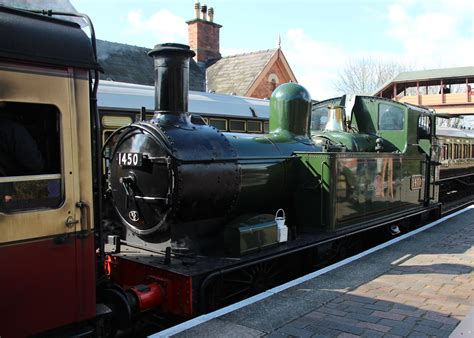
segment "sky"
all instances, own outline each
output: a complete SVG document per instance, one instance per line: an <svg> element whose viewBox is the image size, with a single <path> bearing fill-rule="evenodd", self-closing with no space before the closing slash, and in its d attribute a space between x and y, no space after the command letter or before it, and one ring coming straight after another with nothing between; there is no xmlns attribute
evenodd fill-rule
<svg viewBox="0 0 474 338"><path fill-rule="evenodd" d="M220 48L223 56L247 52L276 48L280 36L282 49L299 83L308 89L313 99L321 100L337 95L334 84L348 60L366 57L383 61L396 61L406 64L412 69L425 69L467 66L474 66L474 0L361 0L357 1L343 0L286 0L201 0L201 4L213 7L215 12L214 21L223 26L220 31ZM151 48L156 44L167 42L187 43L187 28L186 21L194 18L194 0L70 0L71 4L80 12L88 14L94 23L97 38L110 41Z"/></svg>

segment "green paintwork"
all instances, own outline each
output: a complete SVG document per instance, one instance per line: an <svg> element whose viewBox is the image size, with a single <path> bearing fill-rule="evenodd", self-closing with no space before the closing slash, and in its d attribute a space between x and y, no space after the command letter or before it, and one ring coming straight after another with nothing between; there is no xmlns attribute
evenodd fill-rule
<svg viewBox="0 0 474 338"><path fill-rule="evenodd" d="M288 133L297 136L309 137L309 129L311 110L311 98L307 90L300 85L293 83L286 83L279 86L273 93L270 100L270 119L269 123L270 133L283 134Z"/></svg>
<svg viewBox="0 0 474 338"><path fill-rule="evenodd" d="M341 131L325 131L322 116L327 113L327 107L340 104L340 98L318 103L313 110L312 138L315 143L322 145L326 152L318 153L299 152L295 174L296 188L294 194L298 224L302 231L332 231L366 225L406 213L407 210L421 208L431 203L437 203L437 189L434 183L435 166L429 163L431 152L431 135L424 133L419 127L419 117L424 116L432 116L426 109L374 97L357 97L351 116L351 128ZM429 167L430 173L430 189L425 191L426 175ZM391 120L385 115L389 111L394 111L399 120ZM382 139L382 149L376 152L376 138Z"/></svg>
<svg viewBox="0 0 474 338"><path fill-rule="evenodd" d="M243 215L226 225L224 233L224 239L228 253L233 256L239 256L251 253L277 243L277 227L274 215L261 214L259 215L250 215Z"/></svg>
<svg viewBox="0 0 474 338"><path fill-rule="evenodd" d="M295 193L297 204L298 223L304 231L329 230L336 230L346 227L350 227L375 220L390 214L403 213L408 209L422 206L425 199L423 186L416 189L411 189L411 180L413 175L424 175L423 156L413 156L408 157L401 154L365 153L297 153L299 162L297 174L299 178Z"/></svg>
<svg viewBox="0 0 474 338"><path fill-rule="evenodd" d="M336 143L343 145L346 151L355 152L368 152L375 151L376 141L377 136L373 135L363 134L358 134L346 132L315 132L312 136L315 141L321 140L327 138L331 140Z"/></svg>
<svg viewBox="0 0 474 338"><path fill-rule="evenodd" d="M309 112L307 92L295 83L279 86L272 96L270 123L270 133L256 137L248 135L236 135L228 136L229 141L237 153L241 180L241 189L235 204L235 214L242 212L273 213L279 208L285 209L289 226L295 226L299 232L342 231L390 220L411 210L420 210L430 203L437 203L437 194L434 185L434 166L430 167L430 190L424 189L429 159L431 155L431 135L421 137L418 125L419 116L430 114L424 109L374 97L358 97L353 110L351 128L343 131L312 130L310 139L307 132ZM248 235L263 229L240 223L237 227L233 221L226 231L233 254L241 255L260 248L258 235ZM401 121L392 122L398 127L381 129L380 125L387 126L388 117L381 125L379 114L386 113L388 108L394 110ZM382 149L378 151L376 139L382 139ZM271 245L273 239L265 243ZM237 244L231 244L234 239Z"/></svg>

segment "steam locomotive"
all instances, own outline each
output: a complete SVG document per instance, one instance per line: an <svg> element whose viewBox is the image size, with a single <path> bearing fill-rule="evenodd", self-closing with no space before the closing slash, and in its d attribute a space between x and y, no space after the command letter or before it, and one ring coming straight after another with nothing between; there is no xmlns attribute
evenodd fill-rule
<svg viewBox="0 0 474 338"><path fill-rule="evenodd" d="M0 298L0 336L7 337L39 334L102 334L108 328L128 330L142 316L189 318L263 289L286 278L309 271L346 248L364 240L368 229L385 228L395 234L439 215L438 176L439 147L435 137L435 115L423 108L375 97L343 97L319 103L313 109L310 95L302 86L292 83L283 84L275 90L270 101L269 133L260 135L223 133L197 116L188 113L189 60L194 54L187 45L159 44L150 52L155 66L155 112L152 119L134 122L118 129L107 140L109 166L106 181L101 181L103 175L100 124L96 104L99 66L95 54L94 33L90 40L77 24L34 13L0 7L0 30L13 33L0 35L0 113L13 121L23 122L37 142L47 164L43 171L28 174L8 173L0 178L0 184L15 184L15 200L0 205ZM34 134L38 128L49 132Z"/></svg>
<svg viewBox="0 0 474 338"><path fill-rule="evenodd" d="M116 251L108 256L107 270L111 280L124 288L150 279L146 291L134 291L136 298L153 298L162 312L184 317L196 315L208 309L210 299L216 301L257 286L266 268L251 275L245 286L226 283L225 280L242 280L244 267L293 258L278 265L289 271L295 270L296 253L303 256L320 242L385 224L396 230L400 224L407 225L415 219L433 217L439 212L438 193L435 180L438 170L434 158L437 148L432 146L435 125L433 114L426 109L372 97L341 98L318 105L317 110L326 120L324 129L310 133L312 102L309 93L299 85L290 83L279 86L270 99L270 133L261 135L225 134L187 113L188 63L193 54L187 46L163 43L150 52L155 61L156 90L155 115L151 120L134 123L120 129L111 138L115 143L110 160L109 191L115 209L124 228L122 234L110 238ZM277 226L274 214L279 210L284 210L287 225ZM181 299L183 303L167 303L166 299ZM222 291L219 295L209 295L210 289ZM129 271L139 268L141 272L130 275Z"/></svg>

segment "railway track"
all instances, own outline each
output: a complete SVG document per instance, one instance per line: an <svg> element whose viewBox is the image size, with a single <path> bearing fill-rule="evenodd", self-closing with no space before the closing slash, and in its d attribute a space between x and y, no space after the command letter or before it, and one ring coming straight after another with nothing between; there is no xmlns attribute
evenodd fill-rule
<svg viewBox="0 0 474 338"><path fill-rule="evenodd" d="M451 173L442 174L439 181L440 191L440 195L439 199L442 204L441 216L443 216L461 209L473 203L474 201L474 193L472 189L474 186L474 174L472 170L463 169L462 171L458 170Z"/></svg>
<svg viewBox="0 0 474 338"><path fill-rule="evenodd" d="M462 209L474 203L474 195L469 195L457 200L449 202L443 205L441 212L442 217L452 213Z"/></svg>

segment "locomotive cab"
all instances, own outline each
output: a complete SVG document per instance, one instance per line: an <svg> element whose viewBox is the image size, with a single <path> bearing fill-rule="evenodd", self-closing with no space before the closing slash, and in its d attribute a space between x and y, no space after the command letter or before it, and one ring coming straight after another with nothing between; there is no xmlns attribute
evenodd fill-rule
<svg viewBox="0 0 474 338"><path fill-rule="evenodd" d="M356 96L353 100L348 100L344 97L323 101L314 105L312 115L312 138L315 143L322 145L323 153L317 156L309 154L301 154L301 176L305 178L301 187L300 193L307 196L302 203L300 222L305 223L304 219L313 218L305 228L309 231L319 228L335 231L367 225L385 215L402 214L405 209L414 209L437 205L437 188L434 183L437 175L436 159L436 151L433 151L432 142L434 134L434 115L426 109L375 97ZM309 214L304 211L309 209L311 204L320 205L323 210L328 209L333 211L322 216ZM319 187L313 195L304 187L319 183ZM307 168L313 168L314 174L309 172Z"/></svg>

